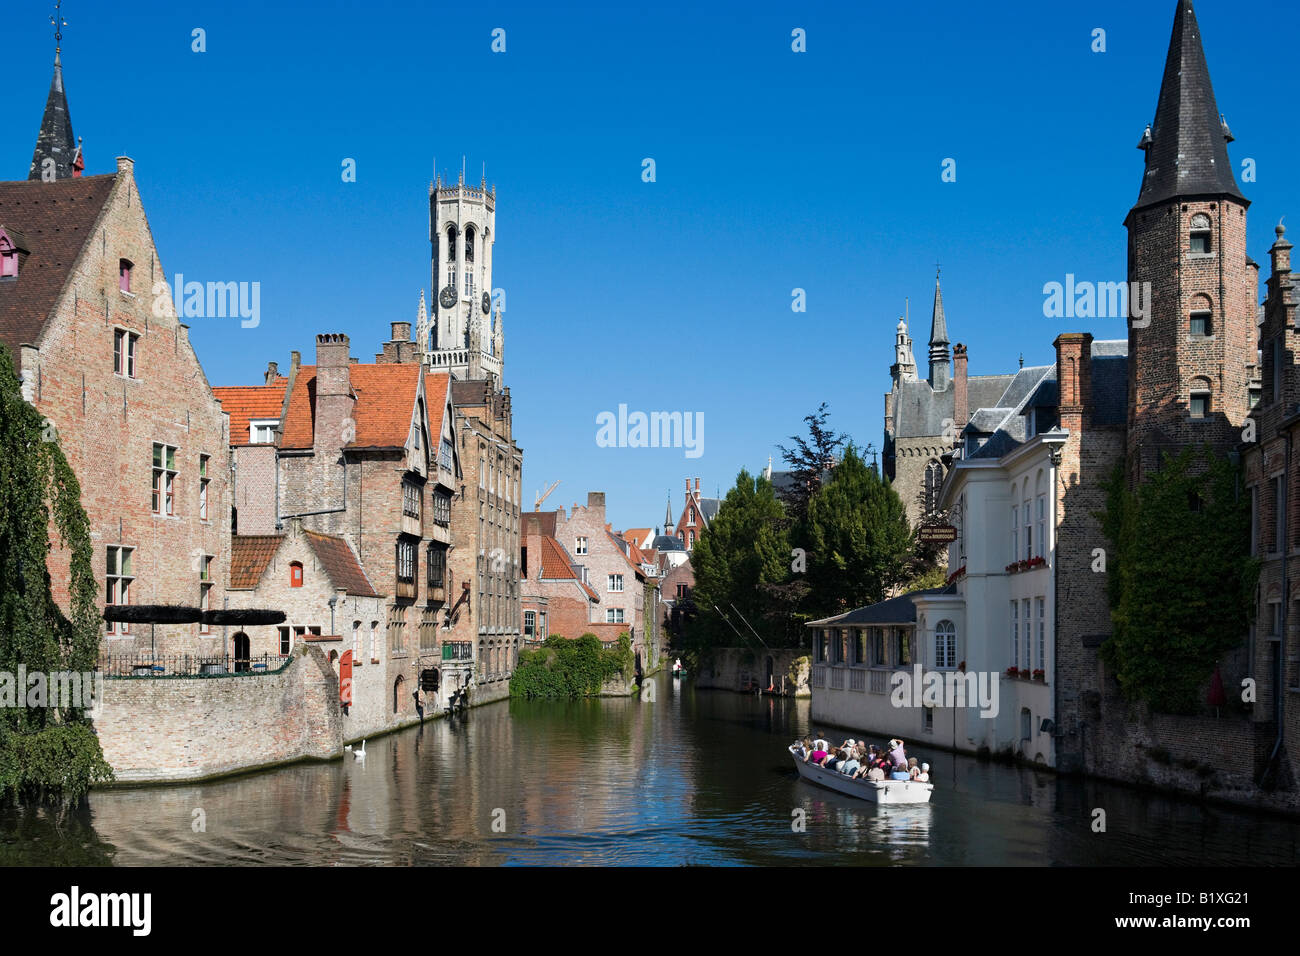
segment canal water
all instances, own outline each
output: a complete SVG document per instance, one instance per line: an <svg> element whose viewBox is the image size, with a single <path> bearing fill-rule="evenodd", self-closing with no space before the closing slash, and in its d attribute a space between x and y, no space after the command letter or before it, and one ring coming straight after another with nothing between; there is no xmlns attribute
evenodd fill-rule
<svg viewBox="0 0 1300 956"><path fill-rule="evenodd" d="M937 787L929 806L879 808L798 780L785 747L811 730L808 703L691 688L662 675L654 680L655 701L610 699L569 702L503 702L368 742L366 759L302 765L201 784L95 792L85 810L56 819L46 812L10 811L0 814L0 864L448 865L625 864L635 865L908 864L935 865L1295 865L1300 827L1284 819L1217 808L975 760L912 746L910 753L930 762ZM1105 811L1105 832L1093 830L1096 809Z"/></svg>

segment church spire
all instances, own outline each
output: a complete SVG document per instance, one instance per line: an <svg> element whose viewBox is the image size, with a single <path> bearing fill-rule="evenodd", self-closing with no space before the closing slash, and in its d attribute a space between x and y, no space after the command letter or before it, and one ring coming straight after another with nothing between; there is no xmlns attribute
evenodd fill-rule
<svg viewBox="0 0 1300 956"><path fill-rule="evenodd" d="M668 497L664 526L664 534L670 534L674 533L670 530L673 526L673 523L671 515L671 492Z"/></svg>
<svg viewBox="0 0 1300 956"><path fill-rule="evenodd" d="M29 172L29 180L50 180L71 178L74 174L73 165L77 158L77 146L74 137L64 88L61 61L61 26L67 24L60 15L61 0L55 6L55 15L50 18L55 28L56 50L52 80Z"/></svg>
<svg viewBox="0 0 1300 956"><path fill-rule="evenodd" d="M938 268L936 274L936 281L929 348L929 380L932 387L937 390L945 388L948 380L949 372L949 342L939 277Z"/></svg>
<svg viewBox="0 0 1300 956"><path fill-rule="evenodd" d="M1137 147L1146 153L1144 176L1135 209L1186 196L1207 195L1227 195L1243 200L1227 155L1226 143L1233 140L1226 123L1218 110L1191 0L1178 0L1154 121L1143 134Z"/></svg>

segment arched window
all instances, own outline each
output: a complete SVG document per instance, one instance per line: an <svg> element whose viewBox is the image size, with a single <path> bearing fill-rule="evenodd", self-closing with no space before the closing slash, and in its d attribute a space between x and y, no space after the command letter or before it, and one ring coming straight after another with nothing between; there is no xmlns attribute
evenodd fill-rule
<svg viewBox="0 0 1300 956"><path fill-rule="evenodd" d="M475 231L472 225L466 228L465 237L465 260L468 262L474 262Z"/></svg>
<svg viewBox="0 0 1300 956"><path fill-rule="evenodd" d="M240 672L250 670L250 640L247 634L243 632L237 632L233 638L234 662L234 670Z"/></svg>
<svg viewBox="0 0 1300 956"><path fill-rule="evenodd" d="M394 682L393 697L393 714L396 715L402 713L404 709L404 677L399 675Z"/></svg>
<svg viewBox="0 0 1300 956"><path fill-rule="evenodd" d="M446 262L453 267L457 260L456 239L456 231L454 225L449 225L446 231L447 249Z"/></svg>
<svg viewBox="0 0 1300 956"><path fill-rule="evenodd" d="M303 566L301 562L294 561L290 565L290 587L296 588L303 586Z"/></svg>
<svg viewBox="0 0 1300 956"><path fill-rule="evenodd" d="M1196 213L1191 217L1190 234L1190 252L1194 255L1210 255L1213 251L1211 223L1209 216L1203 213Z"/></svg>
<svg viewBox="0 0 1300 956"><path fill-rule="evenodd" d="M935 665L936 669L955 668L957 661L956 638L955 625L949 619L937 622L935 629Z"/></svg>
<svg viewBox="0 0 1300 956"><path fill-rule="evenodd" d="M1207 295L1199 294L1193 297L1189 315L1189 331L1192 336L1207 336L1213 334L1212 313L1212 301Z"/></svg>
<svg viewBox="0 0 1300 956"><path fill-rule="evenodd" d="M924 497L924 510L927 515L938 508L940 492L943 480L943 465L933 458L927 465L925 470L923 491Z"/></svg>
<svg viewBox="0 0 1300 956"><path fill-rule="evenodd" d="M120 291L127 293L131 293L131 275L133 267L133 263L127 259L123 258L119 260L119 285Z"/></svg>

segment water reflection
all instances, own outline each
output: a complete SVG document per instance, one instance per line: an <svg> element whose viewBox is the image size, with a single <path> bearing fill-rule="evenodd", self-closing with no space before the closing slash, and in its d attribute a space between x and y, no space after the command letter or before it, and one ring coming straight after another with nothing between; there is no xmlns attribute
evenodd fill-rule
<svg viewBox="0 0 1300 956"><path fill-rule="evenodd" d="M629 700L497 704L367 744L367 760L302 765L210 783L94 793L89 809L57 818L45 811L0 813L0 864L121 864L502 865L569 864L713 865L864 865L1295 864L1298 827L1286 820L1217 809L937 752L918 754L931 763L937 789L930 805L883 807L825 790L798 778L784 749L789 741L810 731L807 702L699 691L662 677L654 703ZM1092 812L1106 809L1107 831L1092 832Z"/></svg>

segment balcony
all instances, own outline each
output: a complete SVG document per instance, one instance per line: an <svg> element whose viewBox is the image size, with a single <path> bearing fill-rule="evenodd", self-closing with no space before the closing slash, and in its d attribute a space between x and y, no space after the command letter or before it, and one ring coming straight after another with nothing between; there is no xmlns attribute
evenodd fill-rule
<svg viewBox="0 0 1300 956"><path fill-rule="evenodd" d="M473 642L463 641L465 642L445 642L442 646L442 661L469 661L473 659Z"/></svg>

